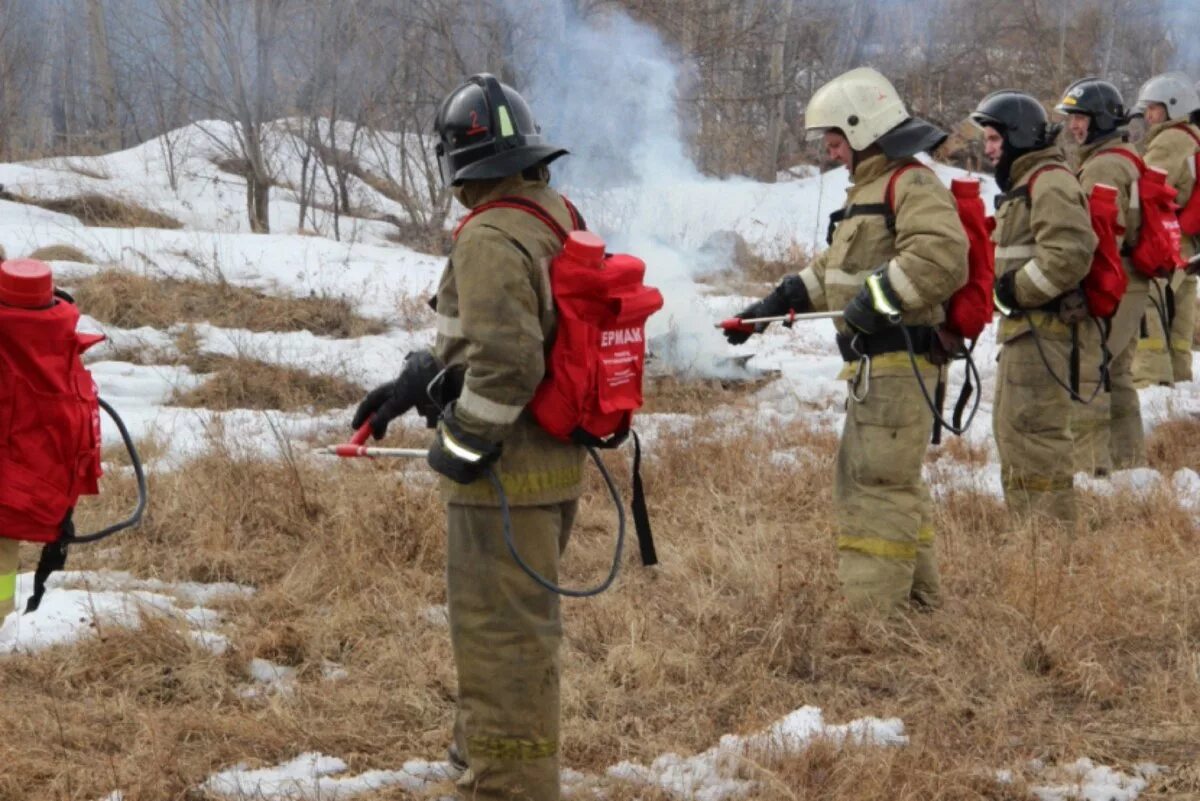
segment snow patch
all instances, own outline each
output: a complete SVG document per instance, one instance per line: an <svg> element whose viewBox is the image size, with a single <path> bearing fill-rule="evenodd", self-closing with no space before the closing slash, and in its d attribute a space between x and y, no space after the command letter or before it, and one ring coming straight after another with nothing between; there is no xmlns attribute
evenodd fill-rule
<svg viewBox="0 0 1200 801"><path fill-rule="evenodd" d="M666 754L657 758L648 767L628 761L609 768L607 774L612 778L663 790L677 798L711 801L751 797L759 783L737 776L745 761L766 757L780 759L800 753L816 740L822 739L841 744L847 742L866 745L895 746L907 744L903 723L899 719L859 718L847 724L831 725L825 723L820 709L806 706L791 713L761 732L750 736L724 735L712 749L691 757Z"/></svg>
<svg viewBox="0 0 1200 801"><path fill-rule="evenodd" d="M454 773L447 762L408 761L399 771L374 770L351 776L335 776L347 772L348 766L343 760L309 751L276 767L253 769L242 763L209 777L201 786L202 790L224 798L236 799L251 798L267 801L334 801L389 787L397 787L410 791L419 791L433 784L453 779Z"/></svg>
<svg viewBox="0 0 1200 801"><path fill-rule="evenodd" d="M144 614L156 614L174 618L186 624L193 639L216 654L224 651L228 640L213 631L220 621L219 613L200 604L248 596L254 592L252 588L231 584L204 585L191 582L175 583L136 579L127 573L104 571L66 571L51 575L40 608L31 614L11 613L0 625L0 654L36 652L52 646L75 642L110 625L137 629ZM17 610L24 609L23 600L33 593L33 572L17 576Z"/></svg>

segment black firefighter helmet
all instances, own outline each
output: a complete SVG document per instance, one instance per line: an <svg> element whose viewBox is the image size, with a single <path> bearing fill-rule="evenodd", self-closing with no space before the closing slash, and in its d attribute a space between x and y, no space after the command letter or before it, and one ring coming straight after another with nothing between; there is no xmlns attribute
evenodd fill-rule
<svg viewBox="0 0 1200 801"><path fill-rule="evenodd" d="M994 127L1013 151L1021 152L1044 148L1053 143L1061 127L1050 125L1045 109L1036 99L1027 94L1012 90L1000 90L987 95L969 117L978 127Z"/></svg>
<svg viewBox="0 0 1200 801"><path fill-rule="evenodd" d="M444 185L455 185L467 180L492 180L517 174L530 167L552 161L569 151L545 143L528 104L515 89L501 83L489 72L473 76L449 94L441 104L434 126L438 141L436 151Z"/></svg>
<svg viewBox="0 0 1200 801"><path fill-rule="evenodd" d="M1054 109L1060 113L1065 114L1075 113L1088 115L1092 123L1089 132L1089 141L1115 131L1127 122L1127 111L1122 97L1119 91L1112 83L1093 77L1087 77L1074 82L1068 87L1061 101Z"/></svg>

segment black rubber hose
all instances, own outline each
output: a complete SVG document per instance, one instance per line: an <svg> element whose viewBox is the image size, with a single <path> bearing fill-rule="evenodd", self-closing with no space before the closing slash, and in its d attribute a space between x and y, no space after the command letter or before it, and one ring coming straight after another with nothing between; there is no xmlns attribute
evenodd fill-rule
<svg viewBox="0 0 1200 801"><path fill-rule="evenodd" d="M618 574L624 545L626 522L626 518L622 500L611 476L594 448L588 447L588 451L599 470L609 490L618 514L618 532L613 561L607 577L597 586L586 589L574 589L561 587L543 576L527 564L520 555L515 545L512 529L511 514L507 496L499 479L494 470L488 467L487 474L499 498L503 522L503 534L507 548L518 566L537 583L544 588L556 594L568 597L583 598L596 596L610 587Z"/></svg>
<svg viewBox="0 0 1200 801"><path fill-rule="evenodd" d="M110 417L116 423L130 457L138 489L138 503L132 515L124 521L107 527L91 534L73 537L70 544L95 542L118 532L139 524L146 508L148 499L147 486L141 461L128 430L122 420L112 407L102 399L98 398L99 405Z"/></svg>

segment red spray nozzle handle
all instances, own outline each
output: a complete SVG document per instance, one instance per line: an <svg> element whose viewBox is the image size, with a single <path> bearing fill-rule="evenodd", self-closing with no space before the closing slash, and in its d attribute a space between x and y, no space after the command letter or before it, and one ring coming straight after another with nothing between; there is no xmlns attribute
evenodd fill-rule
<svg viewBox="0 0 1200 801"><path fill-rule="evenodd" d="M371 458L367 451L366 443L372 433L371 424L371 417L359 429L358 428L348 442L332 446L325 446L324 451L343 458L360 457Z"/></svg>
<svg viewBox="0 0 1200 801"><path fill-rule="evenodd" d="M757 332L755 324L746 323L740 318L735 317L726 319L720 322L719 327L728 331L736 331L744 333L753 334Z"/></svg>
<svg viewBox="0 0 1200 801"><path fill-rule="evenodd" d="M373 416L368 418L366 422L357 430L350 440L350 444L357 445L361 445L365 444L372 433L372 424Z"/></svg>

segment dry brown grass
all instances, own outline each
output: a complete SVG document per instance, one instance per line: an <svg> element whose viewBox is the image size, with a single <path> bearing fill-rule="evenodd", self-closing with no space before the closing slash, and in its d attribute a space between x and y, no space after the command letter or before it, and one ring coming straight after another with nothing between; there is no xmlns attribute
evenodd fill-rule
<svg viewBox="0 0 1200 801"><path fill-rule="evenodd" d="M66 261L89 264L95 264L95 260L78 248L70 245L62 244L55 244L38 248L29 254L28 258L46 261Z"/></svg>
<svg viewBox="0 0 1200 801"><path fill-rule="evenodd" d="M716 286L723 291L735 292L751 296L764 295L764 287L774 286L787 275L801 271L810 263L813 255L809 249L792 243L783 248L783 257L779 259L765 259L739 239L732 250L732 262L729 268L704 277L700 282Z"/></svg>
<svg viewBox="0 0 1200 801"><path fill-rule="evenodd" d="M308 331L317 335L336 337L354 337L385 332L387 327L383 322L358 315L349 299L334 297L278 297L228 283L171 278L152 278L121 270L108 270L73 282L76 300L88 314L103 322L125 328L148 326L164 329L181 322L208 322L214 325L256 331Z"/></svg>
<svg viewBox="0 0 1200 801"><path fill-rule="evenodd" d="M292 411L303 410L322 410L345 407L362 399L367 390L358 384L333 375L314 373L304 370L242 357L211 354L187 356L182 362L196 373L211 374L202 384L187 390L176 390L168 401L169 405L216 410L247 409Z"/></svg>
<svg viewBox="0 0 1200 801"><path fill-rule="evenodd" d="M1147 452L1149 465L1169 475L1182 468L1200 469L1200 419L1174 419L1163 422L1156 426L1147 439Z"/></svg>
<svg viewBox="0 0 1200 801"><path fill-rule="evenodd" d="M618 587L594 601L565 601L563 763L596 776L623 758L647 763L665 751L688 754L710 748L724 732L750 732L805 704L821 706L832 723L864 715L901 716L913 743L898 749L816 747L796 758L763 757L757 769L764 801L1027 799L1028 794L988 779L992 768L1019 768L1033 757L1067 762L1083 755L1118 767L1149 759L1178 769L1159 784L1160 798L1200 798L1200 539L1188 516L1153 500L1091 499L1095 530L1078 539L1043 531L1010 530L998 501L957 493L937 511L947 608L886 624L849 615L837 597L828 460L777 466L769 457L773 449L804 447L831 457L835 439L793 426L757 434L734 434L703 423L689 436L654 440L645 472L662 565L646 571L630 555ZM408 757L440 758L449 736L455 682L446 632L422 619L422 609L443 602L443 516L431 487L386 463L315 464L231 459L218 454L156 478L148 521L104 564L167 580L236 581L258 588L254 598L223 604L232 648L220 658L201 650L172 626L157 622L136 635L105 628L92 640L38 656L8 658L0 675L9 735L0 741L0 797L14 801L97 798L119 787L130 801L184 798L208 775L237 761L276 764L311 749L343 757L356 770L397 767ZM565 579L574 585L602 574L612 543L612 513L592 480L568 554ZM248 660L257 655L295 666L302 676L295 695L264 700L238 697ZM129 480L121 478L115 489L83 511L82 519L113 517L131 504ZM665 794L614 784L609 800L666 799ZM321 680L324 660L345 664L349 677L336 683ZM80 548L75 568L101 558ZM395 789L362 799L407 799Z"/></svg>
<svg viewBox="0 0 1200 801"><path fill-rule="evenodd" d="M169 216L133 203L98 194L89 194L53 199L47 199L11 194L6 198L22 203L73 216L85 225L121 228L135 228L139 227L175 230L183 227L181 222Z"/></svg>

